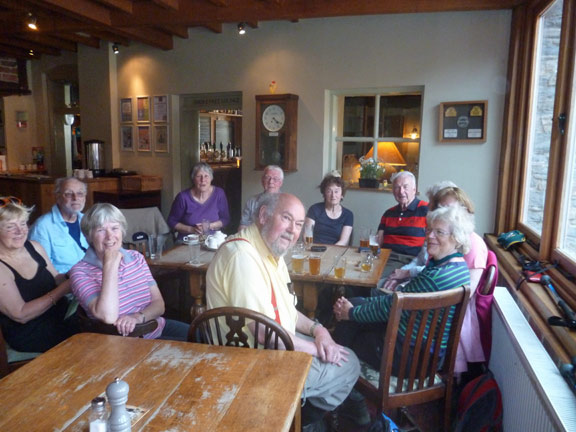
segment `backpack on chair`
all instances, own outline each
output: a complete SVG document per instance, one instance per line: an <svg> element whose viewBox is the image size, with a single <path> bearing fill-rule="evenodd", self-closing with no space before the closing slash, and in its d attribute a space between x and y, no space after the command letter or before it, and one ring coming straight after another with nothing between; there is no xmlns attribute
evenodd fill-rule
<svg viewBox="0 0 576 432"><path fill-rule="evenodd" d="M458 399L457 414L457 418L455 428L455 432L502 432L503 411L501 394L497 383L492 373L487 371L465 385Z"/></svg>

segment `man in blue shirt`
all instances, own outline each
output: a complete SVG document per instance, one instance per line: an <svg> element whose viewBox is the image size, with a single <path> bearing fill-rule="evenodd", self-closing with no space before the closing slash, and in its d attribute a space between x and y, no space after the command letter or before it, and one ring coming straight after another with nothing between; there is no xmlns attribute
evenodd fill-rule
<svg viewBox="0 0 576 432"><path fill-rule="evenodd" d="M55 183L55 189L56 203L49 212L38 218L31 228L29 238L40 243L44 248L57 271L61 273L67 273L70 268L84 257L85 252L88 247L88 243L80 229L80 221L83 215L81 212L84 208L86 201L87 185L74 177L58 178Z"/></svg>

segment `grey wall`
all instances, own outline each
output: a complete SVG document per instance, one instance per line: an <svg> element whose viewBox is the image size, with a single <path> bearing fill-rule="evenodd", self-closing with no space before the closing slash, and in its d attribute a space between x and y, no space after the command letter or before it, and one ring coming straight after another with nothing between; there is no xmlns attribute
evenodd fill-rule
<svg viewBox="0 0 576 432"><path fill-rule="evenodd" d="M284 190L295 193L308 205L321 200L317 186L324 174L332 169L325 131L325 90L349 88L390 87L421 85L425 87L421 141L419 190L423 192L434 182L450 178L469 193L477 205L477 232L491 232L493 226L508 49L511 11L480 12L417 14L306 20L297 23L281 22L261 22L258 29L251 30L243 37L238 36L234 25L225 26L222 34L213 34L201 29L191 29L189 40L175 40L175 49L165 52L138 45L123 48L117 58L117 98L141 95L168 94L174 95L211 92L243 91L243 200L260 191L260 172L254 171L255 95L268 93L268 83L274 79L278 84L277 93L294 93L300 95L298 142L298 172L286 175ZM438 104L443 101L488 100L488 127L486 144L443 144L438 141ZM177 119L173 118L171 155L120 152L120 166L149 174L163 173L168 177L173 175L174 156L179 154ZM390 193L349 191L343 204L355 212L355 224L376 227L383 211L395 203ZM178 191L179 186L165 191L167 203ZM99 79L90 82L92 94L98 94ZM83 127L90 131L90 122L100 120L82 117ZM108 80L103 80L101 91L111 94ZM119 134L116 129L112 134L112 141L117 147ZM79 55L79 63L90 60ZM87 103L81 93L81 105ZM179 97L173 96L173 105Z"/></svg>

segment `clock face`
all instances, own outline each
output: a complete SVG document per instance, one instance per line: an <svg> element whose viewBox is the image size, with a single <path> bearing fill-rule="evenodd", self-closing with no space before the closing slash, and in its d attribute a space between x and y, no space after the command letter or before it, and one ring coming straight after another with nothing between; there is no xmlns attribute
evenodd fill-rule
<svg viewBox="0 0 576 432"><path fill-rule="evenodd" d="M262 119L262 124L268 131L273 132L279 131L284 126L286 118L284 110L281 106L277 105L270 105L263 110Z"/></svg>

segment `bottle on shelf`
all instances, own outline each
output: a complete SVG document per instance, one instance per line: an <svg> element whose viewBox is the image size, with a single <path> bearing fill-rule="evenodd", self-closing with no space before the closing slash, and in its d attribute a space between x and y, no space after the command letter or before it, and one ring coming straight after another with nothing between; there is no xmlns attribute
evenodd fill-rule
<svg viewBox="0 0 576 432"><path fill-rule="evenodd" d="M222 142L220 142L220 160L222 161L226 161L227 159L227 155L224 151L224 150Z"/></svg>
<svg viewBox="0 0 576 432"><path fill-rule="evenodd" d="M208 162L209 162L213 161L214 155L214 153L212 147L210 143L207 143L207 158Z"/></svg>
<svg viewBox="0 0 576 432"><path fill-rule="evenodd" d="M233 148L231 142L229 142L227 146L227 157L230 161L234 156Z"/></svg>
<svg viewBox="0 0 576 432"><path fill-rule="evenodd" d="M200 147L200 160L201 162L205 162L207 159L206 151L205 146L206 143L202 143Z"/></svg>

